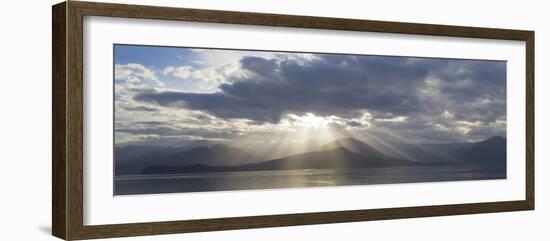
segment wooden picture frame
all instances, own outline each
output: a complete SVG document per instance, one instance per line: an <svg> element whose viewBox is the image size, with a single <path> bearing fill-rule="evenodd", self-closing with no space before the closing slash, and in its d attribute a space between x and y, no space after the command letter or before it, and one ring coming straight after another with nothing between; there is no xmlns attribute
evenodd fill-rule
<svg viewBox="0 0 550 241"><path fill-rule="evenodd" d="M115 4L71 1L67 1L53 6L52 24L53 28L52 55L53 104L52 175L52 232L54 236L68 240L166 234L223 230L334 223L467 214L528 210L534 210L534 32L530 31L393 22L255 13L206 10ZM526 162L525 199L483 203L425 206L327 212L224 218L143 223L86 226L83 223L83 47L83 16L99 16L218 23L357 31L458 37L471 38L524 41L526 45L525 53L526 67L526 131Z"/></svg>

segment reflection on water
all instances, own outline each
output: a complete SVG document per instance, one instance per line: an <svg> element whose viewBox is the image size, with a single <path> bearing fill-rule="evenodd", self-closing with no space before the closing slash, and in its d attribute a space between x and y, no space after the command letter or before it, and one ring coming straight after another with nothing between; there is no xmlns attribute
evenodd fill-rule
<svg viewBox="0 0 550 241"><path fill-rule="evenodd" d="M309 187L380 184L448 181L471 180L506 179L506 169L494 170L486 170L473 166L461 166L432 166L410 167L397 167L357 169L347 171L335 170L308 169L304 170L262 171L230 172L204 173L165 175L128 175L115 177L115 195L164 193L217 191L263 189Z"/></svg>

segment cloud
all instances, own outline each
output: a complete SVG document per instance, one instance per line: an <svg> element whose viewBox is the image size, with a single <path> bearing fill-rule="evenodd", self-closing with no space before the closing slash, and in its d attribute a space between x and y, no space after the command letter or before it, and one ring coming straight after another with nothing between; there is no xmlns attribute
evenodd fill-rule
<svg viewBox="0 0 550 241"><path fill-rule="evenodd" d="M157 77L153 70L148 68L143 65L135 63L130 63L126 64L115 64L115 80L121 83L134 83L134 85L154 85L163 86L163 84Z"/></svg>
<svg viewBox="0 0 550 241"><path fill-rule="evenodd" d="M131 121L133 120L117 121L115 124L115 132L119 137L117 143L140 143L145 141L150 144L155 141L162 142L169 140L171 141L178 140L217 140L215 141L228 140L243 134L243 123L233 122L227 122L213 118L207 118L204 114L198 113L196 114L190 114L182 118L172 119L160 118L156 114L157 120L151 120L152 115L147 117L148 121Z"/></svg>
<svg viewBox="0 0 550 241"><path fill-rule="evenodd" d="M158 108L156 108L144 106L136 105L138 106L130 106L120 105L122 108L128 111L136 111L149 112L153 112L158 110Z"/></svg>
<svg viewBox="0 0 550 241"><path fill-rule="evenodd" d="M157 127L135 128L123 128L115 129L116 132L122 132L137 135L151 136L166 137L188 137L192 136L206 138L219 138L223 139L228 138L231 136L236 136L237 132L230 130L221 130L211 131L206 129L194 128L178 128L162 126Z"/></svg>
<svg viewBox="0 0 550 241"><path fill-rule="evenodd" d="M493 135L506 135L506 63L501 61L489 61L325 54L292 54L288 53L254 54L248 55L231 51L231 58L221 50L214 51L204 50L201 55L208 53L209 58L203 66L170 64L154 70L143 65L134 63L115 66L116 122L122 124L116 127L121 140L131 141L144 140L149 141L211 139L229 140L245 134L252 135L271 132L317 125L343 133L351 131L359 135L365 134L387 136L391 133L397 134L400 140L416 142L448 142L483 139ZM217 56L224 56L224 64L212 65ZM187 58L187 62L201 59ZM232 129L239 132L227 132Z"/></svg>
<svg viewBox="0 0 550 241"><path fill-rule="evenodd" d="M164 74L166 75L171 74L177 77L182 79L186 79L190 77L192 73L193 69L193 67L191 66L181 66L177 67L171 66L166 66L168 67L164 68L163 73Z"/></svg>
<svg viewBox="0 0 550 241"><path fill-rule="evenodd" d="M231 64L222 65L222 66L198 68L189 65L177 66L167 66L162 70L162 74L175 77L180 80L185 81L192 82L193 86L196 89L192 92L207 93L212 93L220 90L218 88L221 84L230 83L232 77L237 77L242 75L238 66Z"/></svg>
<svg viewBox="0 0 550 241"><path fill-rule="evenodd" d="M242 118L256 121L277 123L285 113L303 114L308 112L323 116L330 115L353 116L367 111L402 116L414 114L441 114L445 111L450 111L459 117L466 118L470 115L480 118L495 119L505 113L505 66L504 62L436 59L416 59L375 56L319 55L305 64L291 59L269 59L258 57L243 57L240 61L241 68L249 74L220 85L217 93L202 94L170 91L143 93L136 96L136 100L167 106L175 106L204 111L221 118ZM433 80L437 93L436 97L427 95L422 92L430 88L429 77Z"/></svg>

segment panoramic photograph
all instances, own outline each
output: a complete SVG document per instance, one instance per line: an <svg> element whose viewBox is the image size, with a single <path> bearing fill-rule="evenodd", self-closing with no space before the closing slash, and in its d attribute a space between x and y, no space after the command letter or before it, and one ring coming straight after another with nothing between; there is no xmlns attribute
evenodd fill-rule
<svg viewBox="0 0 550 241"><path fill-rule="evenodd" d="M314 53L259 50L218 49L114 44L114 195L122 195L326 187L364 185L506 179L507 150L506 145L506 61L366 55L334 53Z"/></svg>

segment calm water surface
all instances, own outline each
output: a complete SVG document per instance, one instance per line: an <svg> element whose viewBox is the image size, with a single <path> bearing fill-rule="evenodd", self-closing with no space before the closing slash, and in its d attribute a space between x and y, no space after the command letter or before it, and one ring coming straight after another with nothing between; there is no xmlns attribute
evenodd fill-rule
<svg viewBox="0 0 550 241"><path fill-rule="evenodd" d="M473 180L506 179L506 170L485 170L472 166L422 166L420 167L398 167L359 169L349 171L312 169L302 170L262 171L202 173L167 175L128 175L115 177L115 195L142 194L188 192L219 191L261 189L288 188L357 185L403 183L433 182L446 181Z"/></svg>

